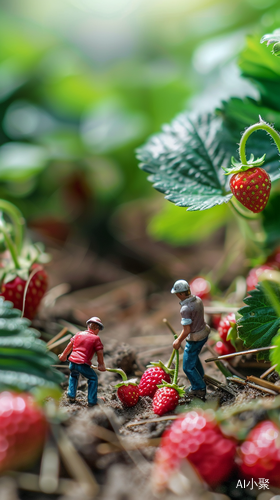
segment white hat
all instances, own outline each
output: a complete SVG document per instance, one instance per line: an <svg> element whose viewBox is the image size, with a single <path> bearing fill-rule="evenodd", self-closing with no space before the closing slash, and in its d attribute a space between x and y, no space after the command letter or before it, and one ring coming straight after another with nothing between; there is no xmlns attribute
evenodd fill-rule
<svg viewBox="0 0 280 500"><path fill-rule="evenodd" d="M100 318L96 317L92 317L88 320L87 320L86 324L88 325L90 323L95 323L99 325L100 326L100 330L103 330L104 328L104 326L101 321Z"/></svg>
<svg viewBox="0 0 280 500"><path fill-rule="evenodd" d="M175 294L177 293L186 292L190 290L190 287L187 281L183 280L177 280L174 284L172 289L171 292L171 293Z"/></svg>

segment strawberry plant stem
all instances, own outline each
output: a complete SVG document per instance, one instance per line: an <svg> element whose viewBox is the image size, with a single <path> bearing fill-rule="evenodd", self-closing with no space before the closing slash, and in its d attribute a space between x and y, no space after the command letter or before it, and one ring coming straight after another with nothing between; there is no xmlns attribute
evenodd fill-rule
<svg viewBox="0 0 280 500"><path fill-rule="evenodd" d="M6 213L10 218L14 226L15 232L15 244L17 251L18 256L22 248L24 231L25 221L19 209L11 203L5 200L0 199L0 211Z"/></svg>
<svg viewBox="0 0 280 500"><path fill-rule="evenodd" d="M127 376L125 372L122 369L118 368L120 369L114 368L116 369L110 368L106 368L106 371L117 373L120 375L121 375L123 381L126 381L127 380ZM92 365L90 366L95 369L98 368Z"/></svg>
<svg viewBox="0 0 280 500"><path fill-rule="evenodd" d="M3 218L1 218L0 221L0 230L2 233L4 237L5 242L8 249L9 250L16 269L20 269L20 266L17 258L17 254L15 246L5 226L5 221L4 223Z"/></svg>
<svg viewBox="0 0 280 500"><path fill-rule="evenodd" d="M280 137L276 130L270 125L264 122L260 116L260 122L253 125L248 128L247 129L242 136L239 147L239 151L240 159L242 164L247 165L248 163L246 157L246 150L245 152L246 143L250 135L254 132L258 130L265 130L273 139L277 147L279 152L280 152Z"/></svg>

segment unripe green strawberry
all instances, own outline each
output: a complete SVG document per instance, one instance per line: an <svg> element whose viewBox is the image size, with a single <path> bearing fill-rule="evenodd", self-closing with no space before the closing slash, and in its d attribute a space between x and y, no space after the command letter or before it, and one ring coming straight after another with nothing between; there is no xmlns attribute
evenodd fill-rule
<svg viewBox="0 0 280 500"><path fill-rule="evenodd" d="M230 187L233 194L240 203L252 212L257 213L263 211L268 201L271 188L271 181L269 175L263 168L258 167L254 167L242 172L233 174L230 181Z"/></svg>
<svg viewBox="0 0 280 500"><path fill-rule="evenodd" d="M43 446L45 440L47 429L47 421L41 409L37 405L31 395L24 393L17 393L5 391L0 394L0 473L9 469L15 469L27 465L36 458Z"/></svg>

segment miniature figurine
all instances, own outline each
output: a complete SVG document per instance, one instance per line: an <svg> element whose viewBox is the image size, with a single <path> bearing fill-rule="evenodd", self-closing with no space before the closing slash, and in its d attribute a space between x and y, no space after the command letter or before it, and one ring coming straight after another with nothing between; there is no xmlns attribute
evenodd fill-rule
<svg viewBox="0 0 280 500"><path fill-rule="evenodd" d="M58 356L61 361L65 361L70 353L69 359L70 363L70 373L68 390L67 394L69 401L74 402L75 400L79 376L81 374L88 379L88 406L95 406L97 403L98 378L95 372L91 367L91 361L94 354L97 353L98 365L98 371L106 371L103 354L103 345L98 335L100 330L103 330L104 327L101 321L98 317L92 317L86 322L87 330L80 332L73 336L62 354Z"/></svg>
<svg viewBox="0 0 280 500"><path fill-rule="evenodd" d="M204 316L204 308L202 300L198 297L192 294L188 282L184 280L177 280L171 291L172 294L176 294L180 301L181 308L180 313L182 318L181 322L183 329L181 333L173 343L174 349L178 350L183 340L186 339L186 344L183 359L183 370L190 382L191 386L188 391L188 395L196 396L200 398L204 399L206 394L206 385L203 378L204 372L199 356L200 351L207 340L210 332L210 327L205 323Z"/></svg>

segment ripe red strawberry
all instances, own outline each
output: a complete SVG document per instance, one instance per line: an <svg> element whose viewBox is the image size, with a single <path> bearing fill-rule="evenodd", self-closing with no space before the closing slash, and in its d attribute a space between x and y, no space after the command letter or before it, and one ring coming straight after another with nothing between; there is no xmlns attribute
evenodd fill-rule
<svg viewBox="0 0 280 500"><path fill-rule="evenodd" d="M34 272L27 289L24 311L24 317L32 320L36 313L42 298L46 291L48 283L48 277L46 272L41 265L34 263L30 269L30 274ZM27 281L18 276L7 282L2 282L1 289L1 296L13 303L15 308L22 310L23 308L23 303L24 293ZM38 272L35 272L36 268Z"/></svg>
<svg viewBox="0 0 280 500"><path fill-rule="evenodd" d="M38 455L43 446L45 439L48 426L44 415L42 411L36 404L34 400L29 394L23 393L16 393L5 391L0 394L0 472L10 469L16 469L32 462Z"/></svg>
<svg viewBox="0 0 280 500"><path fill-rule="evenodd" d="M280 437L280 433L279 429L274 422L267 420L258 424L249 434L247 438L241 445L239 450L240 464L239 466L242 473L245 477L252 478L257 481L261 478L265 478L269 481L269 485L273 486L280 487L280 445L279 441Z"/></svg>
<svg viewBox="0 0 280 500"><path fill-rule="evenodd" d="M166 413L175 409L178 404L179 398L180 397L178 393L174 388L168 387L160 387L156 392L153 398L153 409L154 413L158 415L162 415Z"/></svg>
<svg viewBox="0 0 280 500"><path fill-rule="evenodd" d="M268 270L272 270L274 269L271 265L265 264L251 269L246 279L247 289L248 292L254 289L259 281L259 277L264 271Z"/></svg>
<svg viewBox="0 0 280 500"><path fill-rule="evenodd" d="M171 382L170 375L164 371L164 369L158 366L154 366L147 369L142 376L139 385L139 392L140 396L148 396L152 398L158 389L157 385L161 384L163 380L169 383Z"/></svg>
<svg viewBox="0 0 280 500"><path fill-rule="evenodd" d="M220 321L218 328L218 332L220 337L223 342L228 343L227 338L228 333L233 324L237 323L236 322L235 316L234 313L230 313Z"/></svg>
<svg viewBox="0 0 280 500"><path fill-rule="evenodd" d="M202 277L197 277L193 279L190 282L191 293L199 297L203 300L209 300L211 297L211 285L209 281Z"/></svg>
<svg viewBox="0 0 280 500"><path fill-rule="evenodd" d="M194 466L201 477L212 487L214 487L226 479L234 468L234 457L236 449L236 444L234 440L224 436L215 419L214 413L211 410L205 411L197 409L189 412L175 420L163 435L160 447L156 453L155 462L153 473L153 481L155 486L159 491L165 488L172 473L179 469L181 462L186 459Z"/></svg>
<svg viewBox="0 0 280 500"><path fill-rule="evenodd" d="M122 385L118 388L117 393L118 397L123 404L128 407L131 407L136 405L139 399L139 390L137 385L135 384L129 384L127 385Z"/></svg>
<svg viewBox="0 0 280 500"><path fill-rule="evenodd" d="M231 191L240 203L252 212L257 213L261 212L265 207L268 201L271 188L271 181L269 175L263 168L257 167L253 167L243 172L239 172L232 175L230 182Z"/></svg>
<svg viewBox="0 0 280 500"><path fill-rule="evenodd" d="M225 343L222 341L218 341L215 345L215 349L217 353L219 356L224 355L230 354L234 352L236 352L234 348L231 344L230 342Z"/></svg>

